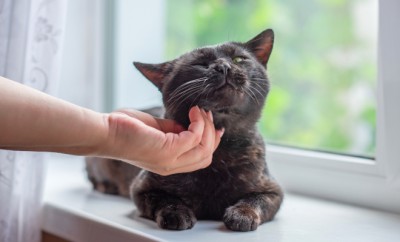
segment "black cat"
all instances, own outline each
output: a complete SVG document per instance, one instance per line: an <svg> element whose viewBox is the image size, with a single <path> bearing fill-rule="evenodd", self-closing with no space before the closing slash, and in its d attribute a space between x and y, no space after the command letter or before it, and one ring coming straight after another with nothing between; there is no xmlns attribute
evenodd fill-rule
<svg viewBox="0 0 400 242"><path fill-rule="evenodd" d="M156 221L160 227L165 229L180 230L192 228L197 219L223 220L228 229L239 231L255 230L259 224L273 219L279 208L283 198L283 194L278 184L271 178L266 165L264 142L257 129L256 123L260 116L269 88L269 83L266 73L266 67L273 45L274 37L273 30L267 29L246 43L230 42L214 46L199 48L181 56L174 60L160 64L146 64L135 62L134 64L140 72L157 86L162 93L166 118L173 119L186 127L189 125L188 113L190 108L196 105L206 110L211 110L214 116L214 122L217 129L226 128L220 144L213 156L212 164L206 168L195 172L165 176L143 171L136 177L131 186L131 195L142 216Z"/></svg>

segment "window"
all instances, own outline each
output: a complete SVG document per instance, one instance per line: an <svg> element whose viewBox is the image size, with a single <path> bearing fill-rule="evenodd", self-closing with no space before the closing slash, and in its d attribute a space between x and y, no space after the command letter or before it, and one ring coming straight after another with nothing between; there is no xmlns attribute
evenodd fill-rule
<svg viewBox="0 0 400 242"><path fill-rule="evenodd" d="M345 1L282 1L276 0L270 1L260 0L248 2L242 1L202 1L198 0L186 1L167 1L167 9L166 54L168 58L174 58L179 54L199 46L234 40L246 41L266 28L273 28L276 36L273 53L268 65L272 88L259 127L267 140L274 143L305 148L338 152L374 157L375 145L375 126L376 104L374 92L376 77L377 4L377 0L361 1L357 0Z"/></svg>
<svg viewBox="0 0 400 242"><path fill-rule="evenodd" d="M273 173L287 190L357 204L400 212L400 191L396 186L400 184L400 143L400 110L397 106L400 102L398 93L400 89L400 47L400 34L396 27L400 25L400 2L394 0L302 1L196 1L138 1L118 0L114 4L112 36L115 36L109 46L115 56L106 63L112 72L114 108L127 107L139 108L160 104L160 97L156 88L142 77L130 64L134 60L157 63L173 58L196 47L228 40L245 41L267 27L273 27L276 33L276 42L269 66L269 71L273 86L260 127L273 144L268 146L268 163Z"/></svg>

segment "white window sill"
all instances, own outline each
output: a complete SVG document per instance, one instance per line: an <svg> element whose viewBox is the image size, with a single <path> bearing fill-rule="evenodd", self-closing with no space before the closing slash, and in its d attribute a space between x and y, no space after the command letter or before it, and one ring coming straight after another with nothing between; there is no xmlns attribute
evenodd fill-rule
<svg viewBox="0 0 400 242"><path fill-rule="evenodd" d="M65 157L55 159L48 163L47 177L43 207L43 230L54 235L73 241L97 242L124 241L244 241L311 241L361 241L365 242L374 241L396 242L400 240L400 215L388 213L326 201L291 194L287 194L282 207L275 220L262 225L254 232L241 233L228 231L221 222L209 221L198 221L193 229L186 231L168 231L159 229L154 222L139 217L135 212L132 202L123 198L105 195L92 191L91 187L85 176L84 167L81 158Z"/></svg>

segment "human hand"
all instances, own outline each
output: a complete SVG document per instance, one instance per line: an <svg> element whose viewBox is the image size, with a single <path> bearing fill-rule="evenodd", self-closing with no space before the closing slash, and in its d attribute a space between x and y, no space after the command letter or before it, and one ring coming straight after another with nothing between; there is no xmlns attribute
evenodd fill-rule
<svg viewBox="0 0 400 242"><path fill-rule="evenodd" d="M193 171L208 166L212 159L212 154L218 145L223 131L216 131L212 121L212 114L201 110L197 107L192 108L189 113L190 125L187 131L172 120L158 119L144 113L137 111L116 112L109 114L98 113L69 103L7 79L0 77L0 113L8 113L0 119L0 149L56 152L77 155L107 157L121 160L162 175Z"/></svg>
<svg viewBox="0 0 400 242"><path fill-rule="evenodd" d="M105 143L100 145L97 150L98 155L122 160L139 167L161 175L168 175L178 173L189 172L207 167L212 162L212 154L218 146L223 132L222 130L216 131L213 124L212 113L201 110L197 107L193 107L189 113L190 124L187 130L172 120L154 118L153 116L136 110L122 110L107 115L107 119L109 130L107 139Z"/></svg>

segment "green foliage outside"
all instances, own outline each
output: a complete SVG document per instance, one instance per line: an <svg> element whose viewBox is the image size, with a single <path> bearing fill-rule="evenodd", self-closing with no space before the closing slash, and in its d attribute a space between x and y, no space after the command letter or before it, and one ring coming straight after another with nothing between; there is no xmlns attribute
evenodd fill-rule
<svg viewBox="0 0 400 242"><path fill-rule="evenodd" d="M374 43L356 31L357 23L355 19L354 9L364 2L359 0L310 0L306 1L290 0L257 0L251 1L229 0L169 0L167 4L166 57L171 59L194 48L229 41L247 41L266 28L275 29L275 46L267 67L272 86L259 126L266 140L270 142L299 147L360 155L373 156L375 148L375 118L376 114L375 99L373 95L376 81L376 60Z"/></svg>

